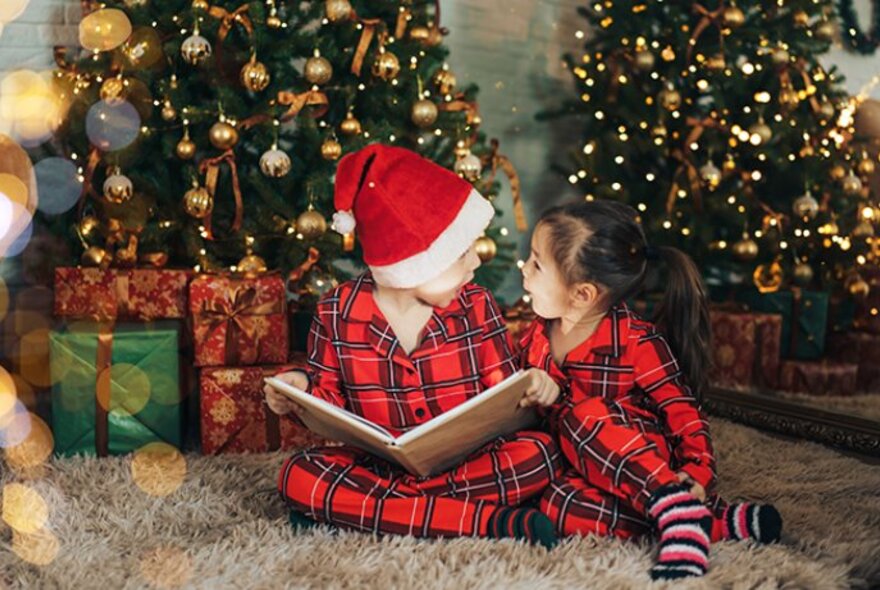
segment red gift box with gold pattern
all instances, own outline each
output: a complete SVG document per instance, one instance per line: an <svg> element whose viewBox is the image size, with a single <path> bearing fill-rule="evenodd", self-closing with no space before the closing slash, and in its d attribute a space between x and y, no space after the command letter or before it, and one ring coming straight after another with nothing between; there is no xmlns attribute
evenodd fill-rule
<svg viewBox="0 0 880 590"><path fill-rule="evenodd" d="M865 393L880 393L880 335L866 332L850 331L839 333L833 333L829 335L828 348L832 360L854 362L858 363L858 371L857 382L859 391Z"/></svg>
<svg viewBox="0 0 880 590"><path fill-rule="evenodd" d="M731 388L772 388L776 386L779 372L782 329L782 317L774 314L750 313L713 309L710 314L712 328L714 364L711 379L713 385Z"/></svg>
<svg viewBox="0 0 880 590"><path fill-rule="evenodd" d="M190 283L190 312L192 316L196 366L235 366L284 364L287 360L289 346L285 286L280 275L271 274L250 278L242 278L225 275L201 275Z"/></svg>
<svg viewBox="0 0 880 590"><path fill-rule="evenodd" d="M843 396L857 394L857 383L858 365L854 363L837 362L827 361L784 361L780 368L779 388L783 391L816 395L836 395Z"/></svg>
<svg viewBox="0 0 880 590"><path fill-rule="evenodd" d="M99 320L134 319L144 320L165 319L184 319L187 312L187 289L194 272L190 270L156 269L113 269L61 267L55 269L54 292L54 312L57 317L85 318Z"/></svg>
<svg viewBox="0 0 880 590"><path fill-rule="evenodd" d="M225 453L264 452L278 450L294 450L325 443L324 441L288 417L280 417L272 412L264 402L263 378L304 365L299 362L295 365L248 367L209 367L200 370L200 405L201 444L203 455L213 455Z"/></svg>

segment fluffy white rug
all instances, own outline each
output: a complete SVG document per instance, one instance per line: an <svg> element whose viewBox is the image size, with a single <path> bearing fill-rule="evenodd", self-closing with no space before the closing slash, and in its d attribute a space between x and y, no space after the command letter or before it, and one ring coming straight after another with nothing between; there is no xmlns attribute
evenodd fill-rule
<svg viewBox="0 0 880 590"><path fill-rule="evenodd" d="M41 531L23 536L0 522L0 588L401 588L642 588L649 585L652 546L591 537L570 539L551 552L508 541L494 542L485 540L417 541L411 538L382 538L321 528L297 533L287 524L283 506L272 490L281 455L206 457L187 455L181 485L163 488L135 481L149 471L149 465L132 466L132 458L53 460L37 472L17 473L0 464L0 484L6 490L37 492L48 508ZM680 586L698 588L847 588L880 585L880 467L813 444L784 441L735 424L715 420L714 429L723 491L727 497L775 502L785 517L786 531L781 545L765 547L728 543L714 545L709 576ZM150 496L144 488L155 493L173 491L164 497Z"/></svg>

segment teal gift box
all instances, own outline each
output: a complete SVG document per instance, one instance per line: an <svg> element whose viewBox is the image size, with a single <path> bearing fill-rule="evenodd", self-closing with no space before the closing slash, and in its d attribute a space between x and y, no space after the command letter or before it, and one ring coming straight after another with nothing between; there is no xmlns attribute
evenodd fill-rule
<svg viewBox="0 0 880 590"><path fill-rule="evenodd" d="M180 448L182 436L181 380L179 360L180 327L178 322L162 322L127 324L78 322L50 333L50 367L53 385L52 398L52 421L56 455L91 454L101 456L123 454L135 451L148 443L163 442Z"/></svg>
<svg viewBox="0 0 880 590"><path fill-rule="evenodd" d="M791 358L805 360L814 360L820 358L824 353L829 311L829 292L795 290L761 294L755 290L744 292L740 298L752 311L782 315L782 337L781 354L783 358Z"/></svg>

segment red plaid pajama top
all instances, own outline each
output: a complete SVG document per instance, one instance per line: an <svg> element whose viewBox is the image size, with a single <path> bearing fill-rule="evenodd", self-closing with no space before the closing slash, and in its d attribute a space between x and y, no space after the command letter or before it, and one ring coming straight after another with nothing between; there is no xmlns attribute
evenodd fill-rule
<svg viewBox="0 0 880 590"><path fill-rule="evenodd" d="M488 290L468 284L447 308L435 310L424 329L420 344L407 355L373 299L373 278L367 273L338 287L319 302L309 337L309 373L311 394L362 416L398 435L472 398L517 371L519 362L500 310ZM436 536L485 536L489 518L498 505L513 505L540 494L561 471L561 456L550 434L540 432L518 432L489 443L451 471L421 479L352 447L324 447L294 454L282 467L278 487L289 506L319 521L373 532Z"/></svg>

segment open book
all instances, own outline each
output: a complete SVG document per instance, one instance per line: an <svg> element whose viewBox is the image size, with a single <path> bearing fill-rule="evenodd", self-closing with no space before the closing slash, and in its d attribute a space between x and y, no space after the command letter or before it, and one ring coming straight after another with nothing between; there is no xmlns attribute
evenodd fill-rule
<svg viewBox="0 0 880 590"><path fill-rule="evenodd" d="M268 384L288 396L302 408L299 417L308 428L322 437L352 445L400 465L415 475L428 476L453 467L483 444L501 435L528 428L538 421L533 407L521 408L519 404L532 381L530 376L521 370L498 384L450 410L396 437L383 428L358 415L329 403L273 377L264 379Z"/></svg>

